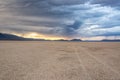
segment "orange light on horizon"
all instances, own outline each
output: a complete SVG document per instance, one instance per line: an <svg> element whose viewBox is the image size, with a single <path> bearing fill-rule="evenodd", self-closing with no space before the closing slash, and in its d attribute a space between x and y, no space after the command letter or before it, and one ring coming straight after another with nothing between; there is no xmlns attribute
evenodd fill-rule
<svg viewBox="0 0 120 80"><path fill-rule="evenodd" d="M45 35L34 32L32 32L24 34L12 33L18 36L20 36L26 38L41 39L52 40L54 40L67 39L67 38L56 36Z"/></svg>

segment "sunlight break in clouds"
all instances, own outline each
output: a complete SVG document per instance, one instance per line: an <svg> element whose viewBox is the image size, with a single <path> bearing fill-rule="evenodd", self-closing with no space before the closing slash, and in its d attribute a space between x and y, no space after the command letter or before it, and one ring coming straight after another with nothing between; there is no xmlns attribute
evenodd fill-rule
<svg viewBox="0 0 120 80"><path fill-rule="evenodd" d="M31 32L24 34L13 33L11 33L21 37L27 38L40 39L52 40L56 40L65 39L66 40L70 38L62 37L58 36L60 37L57 36L53 36L40 34L35 32Z"/></svg>

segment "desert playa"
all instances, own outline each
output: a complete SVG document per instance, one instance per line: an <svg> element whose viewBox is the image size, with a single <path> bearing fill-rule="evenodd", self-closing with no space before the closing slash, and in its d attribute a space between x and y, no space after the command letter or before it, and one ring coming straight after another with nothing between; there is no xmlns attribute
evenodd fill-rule
<svg viewBox="0 0 120 80"><path fill-rule="evenodd" d="M120 42L68 42L42 41L1 41L0 44L0 80L120 80Z"/></svg>

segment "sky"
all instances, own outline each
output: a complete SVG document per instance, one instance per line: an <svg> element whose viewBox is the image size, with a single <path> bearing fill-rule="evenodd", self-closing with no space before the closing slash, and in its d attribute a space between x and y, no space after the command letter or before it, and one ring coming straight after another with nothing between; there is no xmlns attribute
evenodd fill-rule
<svg viewBox="0 0 120 80"><path fill-rule="evenodd" d="M31 38L36 38L53 39L51 40L60 39L71 39L75 38L85 40L92 40L111 39L120 39L120 0L0 0L0 32L7 33L9 33L17 35L24 37Z"/></svg>

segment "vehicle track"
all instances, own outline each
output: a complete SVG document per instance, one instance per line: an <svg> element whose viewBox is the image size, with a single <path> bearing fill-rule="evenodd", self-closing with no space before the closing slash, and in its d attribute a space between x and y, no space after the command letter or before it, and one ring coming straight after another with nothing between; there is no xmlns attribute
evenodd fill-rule
<svg viewBox="0 0 120 80"><path fill-rule="evenodd" d="M114 69L106 63L93 55L84 48L81 46L79 46L79 48L74 46L73 48L75 52L75 54L79 61L82 65L81 65L84 70L85 71L87 75L89 75L89 80L90 80L90 78L93 78L91 80L97 80L95 79L101 80L120 80L120 75L118 71ZM101 79L100 78L100 76L102 76ZM78 49L80 49L80 53L79 50ZM97 77L94 76L97 75Z"/></svg>
<svg viewBox="0 0 120 80"><path fill-rule="evenodd" d="M105 66L115 73L120 76L120 73L116 70L114 69L109 65L102 60L101 60L93 55L82 47L80 47L85 53L95 59L96 61Z"/></svg>
<svg viewBox="0 0 120 80"><path fill-rule="evenodd" d="M86 68L83 63L80 57L79 56L79 55L76 48L74 46L73 48L75 52L75 54L80 64L80 65L83 69L85 74L88 79L86 80L92 80L92 79L87 70L86 69Z"/></svg>

